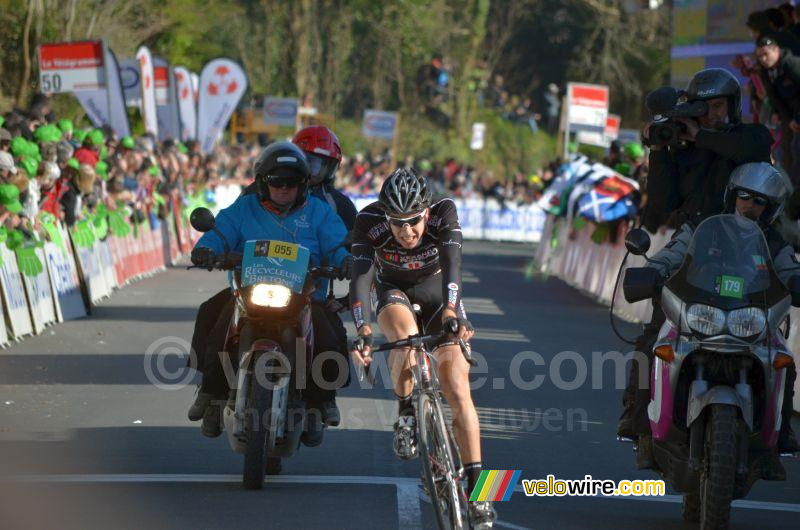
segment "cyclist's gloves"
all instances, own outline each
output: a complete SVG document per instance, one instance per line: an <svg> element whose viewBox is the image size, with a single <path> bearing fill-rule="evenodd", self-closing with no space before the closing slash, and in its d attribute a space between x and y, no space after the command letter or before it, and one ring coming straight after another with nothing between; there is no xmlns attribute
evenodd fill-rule
<svg viewBox="0 0 800 530"><path fill-rule="evenodd" d="M354 259L352 255L345 257L339 269L340 270L338 280L350 280L352 276L354 264Z"/></svg>
<svg viewBox="0 0 800 530"><path fill-rule="evenodd" d="M456 337L461 330L464 329L468 331L475 331L469 320L464 318L460 318L450 317L444 321L443 330L454 337Z"/></svg>
<svg viewBox="0 0 800 530"><path fill-rule="evenodd" d="M351 350L354 351L363 352L367 346L371 348L374 342L373 340L373 336L370 332L370 334L362 335L357 336L351 343Z"/></svg>

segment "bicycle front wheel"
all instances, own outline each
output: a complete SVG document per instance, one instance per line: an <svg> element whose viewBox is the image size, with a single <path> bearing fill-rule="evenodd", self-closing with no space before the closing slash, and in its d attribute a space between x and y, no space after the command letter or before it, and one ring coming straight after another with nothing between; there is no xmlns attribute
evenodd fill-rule
<svg viewBox="0 0 800 530"><path fill-rule="evenodd" d="M443 413L440 401L431 394L423 391L419 395L418 408L419 447L422 465L431 502L435 511L438 525L441 530L454 529L468 529L466 494L460 480L459 473L458 458L455 452L455 444Z"/></svg>

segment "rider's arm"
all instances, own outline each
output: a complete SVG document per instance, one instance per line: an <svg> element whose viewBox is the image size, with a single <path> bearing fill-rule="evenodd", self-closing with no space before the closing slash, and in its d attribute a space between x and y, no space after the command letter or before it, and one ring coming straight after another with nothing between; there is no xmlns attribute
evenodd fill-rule
<svg viewBox="0 0 800 530"><path fill-rule="evenodd" d="M238 248L241 238L241 231L240 229L242 216L238 214L241 209L238 201L228 208L222 210L216 217L216 230L222 234L227 242L230 250L234 250ZM226 249L225 244L216 231L212 230L203 234L194 247L204 247L212 249L215 253L220 254L224 253Z"/></svg>
<svg viewBox="0 0 800 530"><path fill-rule="evenodd" d="M786 285L788 285L790 278L796 275L800 275L800 264L797 259L793 249L790 245L785 245L777 254L773 259L773 263L776 273L782 282Z"/></svg>
<svg viewBox="0 0 800 530"><path fill-rule="evenodd" d="M360 331L363 326L369 329L371 314L371 305L370 290L375 277L374 254L374 247L368 237L366 228L367 220L360 215L356 220L356 225L353 232L353 243L351 249L354 260L354 266L349 293L351 310L356 328Z"/></svg>
<svg viewBox="0 0 800 530"><path fill-rule="evenodd" d="M456 206L452 200L445 200L440 204L442 220L438 233L439 256L442 273L442 279L443 299L446 305L442 313L443 318L456 316L461 302L462 290L461 274L462 244L463 238L461 228L458 221Z"/></svg>
<svg viewBox="0 0 800 530"><path fill-rule="evenodd" d="M770 148L772 144L772 137L767 128L761 124L741 124L722 131L700 130L697 134L695 142L697 147L711 150L723 157L733 161L737 164L752 162L770 162Z"/></svg>
<svg viewBox="0 0 800 530"><path fill-rule="evenodd" d="M319 201L318 205L324 213L318 217L317 231L320 247L324 260L335 267L339 267L344 259L350 254L345 247L340 246L347 235L347 231L344 224L339 216L326 204Z"/></svg>
<svg viewBox="0 0 800 530"><path fill-rule="evenodd" d="M693 230L692 225L685 224L675 232L671 240L666 244L664 248L651 257L646 266L657 269L663 278L667 278L679 268L683 261L693 234Z"/></svg>

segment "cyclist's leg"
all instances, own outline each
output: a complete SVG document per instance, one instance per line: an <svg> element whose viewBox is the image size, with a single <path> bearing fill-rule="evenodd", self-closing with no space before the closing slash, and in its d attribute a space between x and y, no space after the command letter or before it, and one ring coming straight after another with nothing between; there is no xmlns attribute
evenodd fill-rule
<svg viewBox="0 0 800 530"><path fill-rule="evenodd" d="M410 335L418 333L417 325L409 298L403 291L393 285L377 282L376 291L378 302L376 313L379 327L389 342L405 339ZM409 348L391 350L389 360L389 365L393 388L399 399L410 395L413 390L413 384L410 367Z"/></svg>

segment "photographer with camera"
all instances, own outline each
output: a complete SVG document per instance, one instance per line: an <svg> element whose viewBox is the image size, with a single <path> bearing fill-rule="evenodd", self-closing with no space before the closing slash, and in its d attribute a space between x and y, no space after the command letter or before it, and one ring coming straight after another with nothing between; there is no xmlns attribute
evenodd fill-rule
<svg viewBox="0 0 800 530"><path fill-rule="evenodd" d="M770 162L771 135L764 125L741 123L741 90L737 79L725 69L711 68L696 73L684 92L667 86L657 89L647 96L646 104L654 119L645 129L643 136L650 149L647 189L648 202L642 220L644 227L652 233L664 225L677 229L685 223L698 224L706 217L724 212L724 192L734 167L751 162ZM635 350L647 355L648 365L639 367L639 362L631 363L629 380L623 396L623 411L618 424L619 439L636 439L640 435L650 433L646 410L649 399L650 389L639 389L639 370L647 372L653 356L652 348L665 317L660 307L655 303L651 319L635 342ZM646 467L647 455L640 454L640 466Z"/></svg>
<svg viewBox="0 0 800 530"><path fill-rule="evenodd" d="M728 71L718 68L709 68L696 73L684 92L668 87L659 88L648 95L646 103L654 119L644 130L645 141L650 144L649 173L647 189L648 205L642 219L644 226L650 233L665 225L671 228L677 228L687 221L695 222L722 211L724 190L731 172L738 165L750 162L770 162L771 135L764 125L741 123L741 88L736 78Z"/></svg>

